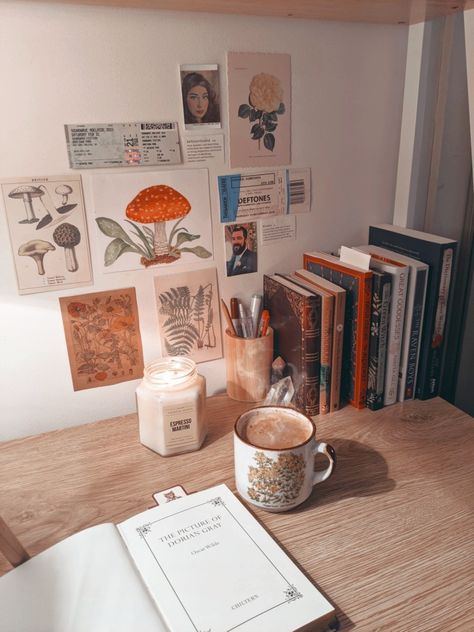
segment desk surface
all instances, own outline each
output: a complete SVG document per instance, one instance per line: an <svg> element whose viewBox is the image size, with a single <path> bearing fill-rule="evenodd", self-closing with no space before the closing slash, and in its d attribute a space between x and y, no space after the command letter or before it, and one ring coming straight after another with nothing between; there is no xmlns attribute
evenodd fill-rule
<svg viewBox="0 0 474 632"><path fill-rule="evenodd" d="M474 631L474 522L473 471L474 419L440 399L399 403L376 412L347 408L317 420L318 437L331 443L337 451L338 465L332 479L316 487L311 497L300 508L284 514L273 514L255 509L255 514L335 605L344 630L403 632ZM208 400L209 435L201 451L164 459L140 444L135 414L0 444L0 513L32 555L86 526L108 521L118 522L153 505L152 492L181 483L190 493L224 481L234 491L232 433L234 419L249 406L218 395ZM0 557L0 575L9 569L8 563Z"/></svg>

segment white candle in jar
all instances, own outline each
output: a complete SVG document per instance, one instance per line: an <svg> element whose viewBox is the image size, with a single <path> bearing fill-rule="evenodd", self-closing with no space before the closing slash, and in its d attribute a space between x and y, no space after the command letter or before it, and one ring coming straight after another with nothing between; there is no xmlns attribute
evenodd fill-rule
<svg viewBox="0 0 474 632"><path fill-rule="evenodd" d="M152 363L145 368L144 377L136 391L140 439L141 443L163 456L168 456L200 449L206 435L205 407L206 389L205 378L198 374L195 363L191 359L184 357L169 357Z"/></svg>

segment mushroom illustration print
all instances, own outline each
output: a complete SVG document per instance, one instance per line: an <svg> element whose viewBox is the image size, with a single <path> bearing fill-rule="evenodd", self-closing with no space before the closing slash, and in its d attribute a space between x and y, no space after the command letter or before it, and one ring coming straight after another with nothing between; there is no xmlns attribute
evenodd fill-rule
<svg viewBox="0 0 474 632"><path fill-rule="evenodd" d="M123 253L134 253L140 256L140 263L145 267L158 264L171 264L180 258L183 252L188 252L202 258L208 258L212 254L203 246L187 247L182 244L199 239L200 235L191 234L188 229L180 225L183 220L191 211L191 205L188 199L173 187L162 184L157 184L140 190L127 205L125 211L126 220L133 228L133 236L138 237L138 241L134 240L115 220L105 217L96 218L99 229L107 236L113 238L105 250L104 257L105 266L111 266ZM168 236L166 229L166 221L177 220L171 229Z"/></svg>
<svg viewBox="0 0 474 632"><path fill-rule="evenodd" d="M32 202L32 198L41 197L45 193L37 187L30 185L22 185L17 187L8 193L8 197L15 199L21 199L24 204L26 212L26 218L19 221L20 224L31 223L35 223L39 221L35 214Z"/></svg>
<svg viewBox="0 0 474 632"><path fill-rule="evenodd" d="M66 222L60 225L53 231L53 241L59 246L64 248L65 254L66 267L68 271L73 272L77 271L79 267L76 256L75 247L81 242L81 235L79 229L75 226Z"/></svg>
<svg viewBox="0 0 474 632"><path fill-rule="evenodd" d="M18 250L18 256L29 256L34 260L37 266L38 275L45 275L44 258L47 252L55 250L55 246L48 241L35 239L37 240L31 240L21 245Z"/></svg>
<svg viewBox="0 0 474 632"><path fill-rule="evenodd" d="M191 206L187 198L173 188L166 185L155 185L142 190L135 197L128 205L126 209L126 216L130 219L145 224L154 223L154 237L153 241L154 259L149 262L167 262L169 257L171 261L180 257L180 253L173 251L167 239L166 230L166 222L170 220L181 219L189 213Z"/></svg>

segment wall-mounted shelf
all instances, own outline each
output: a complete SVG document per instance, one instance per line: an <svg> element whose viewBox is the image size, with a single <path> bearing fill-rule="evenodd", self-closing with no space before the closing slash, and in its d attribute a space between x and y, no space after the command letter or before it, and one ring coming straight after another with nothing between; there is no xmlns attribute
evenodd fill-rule
<svg viewBox="0 0 474 632"><path fill-rule="evenodd" d="M438 17L447 16L460 11L474 8L474 0L301 0L102 0L52 0L60 3L105 6L204 12L227 14L233 14L327 20L377 23L384 24L414 24Z"/></svg>

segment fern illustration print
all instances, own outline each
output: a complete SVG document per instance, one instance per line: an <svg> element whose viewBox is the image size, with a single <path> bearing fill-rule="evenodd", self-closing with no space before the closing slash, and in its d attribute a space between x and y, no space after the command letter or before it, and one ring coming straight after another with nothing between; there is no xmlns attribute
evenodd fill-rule
<svg viewBox="0 0 474 632"><path fill-rule="evenodd" d="M189 356L197 362L218 358L222 356L222 346L217 298L217 281L215 269L210 269L178 274L155 278L155 289L156 295L163 355L172 356Z"/></svg>

